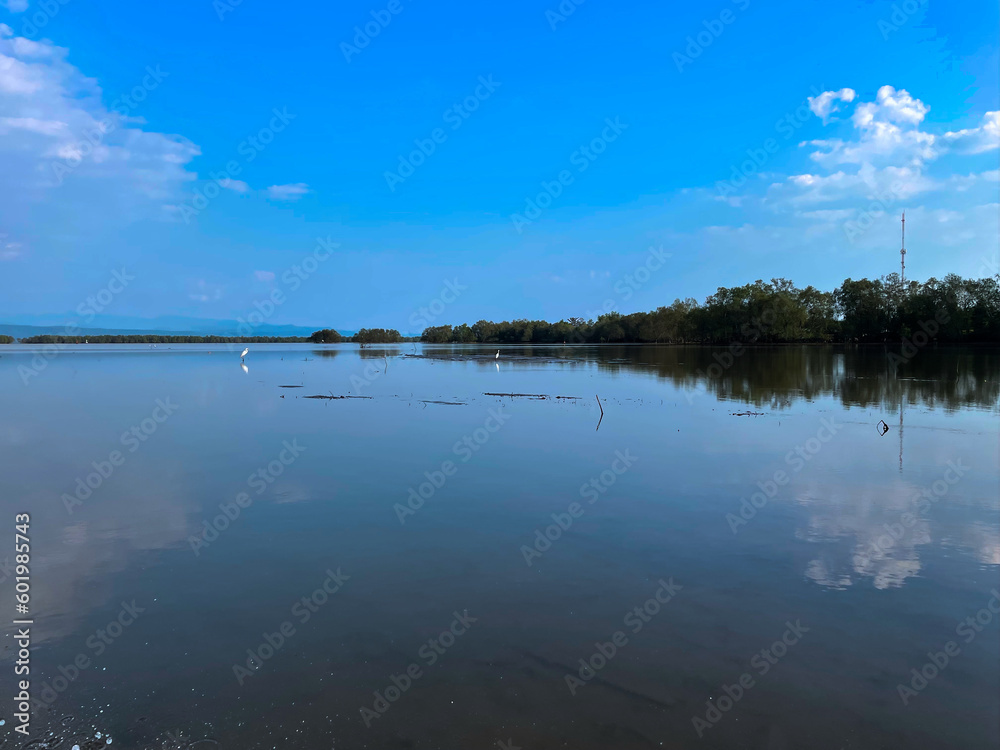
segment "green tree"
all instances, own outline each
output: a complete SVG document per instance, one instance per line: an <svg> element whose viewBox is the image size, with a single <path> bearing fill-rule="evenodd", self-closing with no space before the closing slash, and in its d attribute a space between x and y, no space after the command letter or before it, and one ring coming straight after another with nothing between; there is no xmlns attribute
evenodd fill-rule
<svg viewBox="0 0 1000 750"><path fill-rule="evenodd" d="M339 332L334 329L323 329L313 333L309 338L310 341L316 343L340 343L345 339Z"/></svg>
<svg viewBox="0 0 1000 750"><path fill-rule="evenodd" d="M428 327L423 332L421 336L421 340L428 343L435 343L439 344L452 342L453 327L447 324L442 326Z"/></svg>
<svg viewBox="0 0 1000 750"><path fill-rule="evenodd" d="M363 344L382 343L397 343L403 340L401 334L396 329L368 329L362 328L352 337L352 341Z"/></svg>

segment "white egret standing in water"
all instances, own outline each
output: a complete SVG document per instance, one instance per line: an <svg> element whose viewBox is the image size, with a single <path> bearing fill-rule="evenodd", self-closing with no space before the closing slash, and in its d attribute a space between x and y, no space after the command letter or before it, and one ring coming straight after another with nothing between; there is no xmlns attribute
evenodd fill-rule
<svg viewBox="0 0 1000 750"><path fill-rule="evenodd" d="M249 351L249 347L245 348L241 354L241 360L243 360Z"/></svg>
<svg viewBox="0 0 1000 750"><path fill-rule="evenodd" d="M499 358L500 350L498 350L496 354L495 359L497 359Z"/></svg>

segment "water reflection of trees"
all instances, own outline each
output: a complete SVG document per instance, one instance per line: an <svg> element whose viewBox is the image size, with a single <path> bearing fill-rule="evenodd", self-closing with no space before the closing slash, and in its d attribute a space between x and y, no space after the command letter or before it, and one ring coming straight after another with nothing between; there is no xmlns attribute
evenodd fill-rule
<svg viewBox="0 0 1000 750"><path fill-rule="evenodd" d="M312 353L317 357L331 358L335 357L345 351L349 351L363 359L376 359L381 360L386 357L395 357L400 355L401 351L399 347L378 347L355 349L345 349L334 347L328 348L314 349Z"/></svg>
<svg viewBox="0 0 1000 750"><path fill-rule="evenodd" d="M652 374L685 391L706 391L717 398L734 400L762 407L781 408L801 399L809 400L835 394L844 405L880 407L894 413L901 403L951 411L970 405L992 407L1000 401L1000 348L989 346L970 347L940 346L918 351L910 360L901 357L900 347L872 345L788 345L735 348L698 345L586 345L582 346L503 346L499 362L505 366L535 366L541 361L580 366L596 363L602 371ZM468 345L422 346L421 357L453 360L478 358L496 351L496 346ZM382 356L381 350L363 350L362 356Z"/></svg>
<svg viewBox="0 0 1000 750"><path fill-rule="evenodd" d="M362 359L376 359L381 360L384 358L400 356L401 351L399 347L385 347L374 346L356 350L358 355Z"/></svg>
<svg viewBox="0 0 1000 750"><path fill-rule="evenodd" d="M727 347L702 347L613 346L593 348L600 369L610 371L643 369L652 372L684 390L706 390L716 397L741 401L752 405L779 408L797 400L837 395L845 405L895 408L902 402L952 410L968 405L995 406L1000 398L1000 349L943 347L920 352L910 360L895 366L890 354L900 355L898 348L875 346L834 347L810 346L760 347L732 351Z"/></svg>

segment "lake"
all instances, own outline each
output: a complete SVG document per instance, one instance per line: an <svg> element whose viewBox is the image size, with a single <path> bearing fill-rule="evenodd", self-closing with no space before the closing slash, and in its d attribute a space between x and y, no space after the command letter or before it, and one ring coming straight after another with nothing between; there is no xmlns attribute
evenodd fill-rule
<svg viewBox="0 0 1000 750"><path fill-rule="evenodd" d="M7 624L14 611L14 514L30 513L31 728L32 747L221 748L995 748L1000 742L1000 501L998 497L999 351L987 348L938 348L901 360L884 347L790 347L756 348L637 346L501 347L396 345L251 345L243 368L237 344L0 348L3 536L0 606ZM14 693L15 627L6 624L1 683ZM5 687L1 747L20 748Z"/></svg>

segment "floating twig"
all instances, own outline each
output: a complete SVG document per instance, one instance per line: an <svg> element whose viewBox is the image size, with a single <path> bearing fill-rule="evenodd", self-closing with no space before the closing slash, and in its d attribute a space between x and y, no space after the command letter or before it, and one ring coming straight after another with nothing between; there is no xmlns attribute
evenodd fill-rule
<svg viewBox="0 0 1000 750"><path fill-rule="evenodd" d="M339 400L346 399L371 399L374 397L368 396L340 395L333 395L332 393L329 395L313 395L302 397L309 399Z"/></svg>
<svg viewBox="0 0 1000 750"><path fill-rule="evenodd" d="M580 400L581 397L563 396L553 396L545 394L506 393L483 392L485 393L482 395L501 397L508 397L513 398L517 397L524 398L529 398L541 400L555 398L553 399L572 400Z"/></svg>
<svg viewBox="0 0 1000 750"><path fill-rule="evenodd" d="M484 392L484 395L491 396L516 398L514 397L525 398L530 398L539 400L543 400L550 397L543 394L506 393L500 393Z"/></svg>

